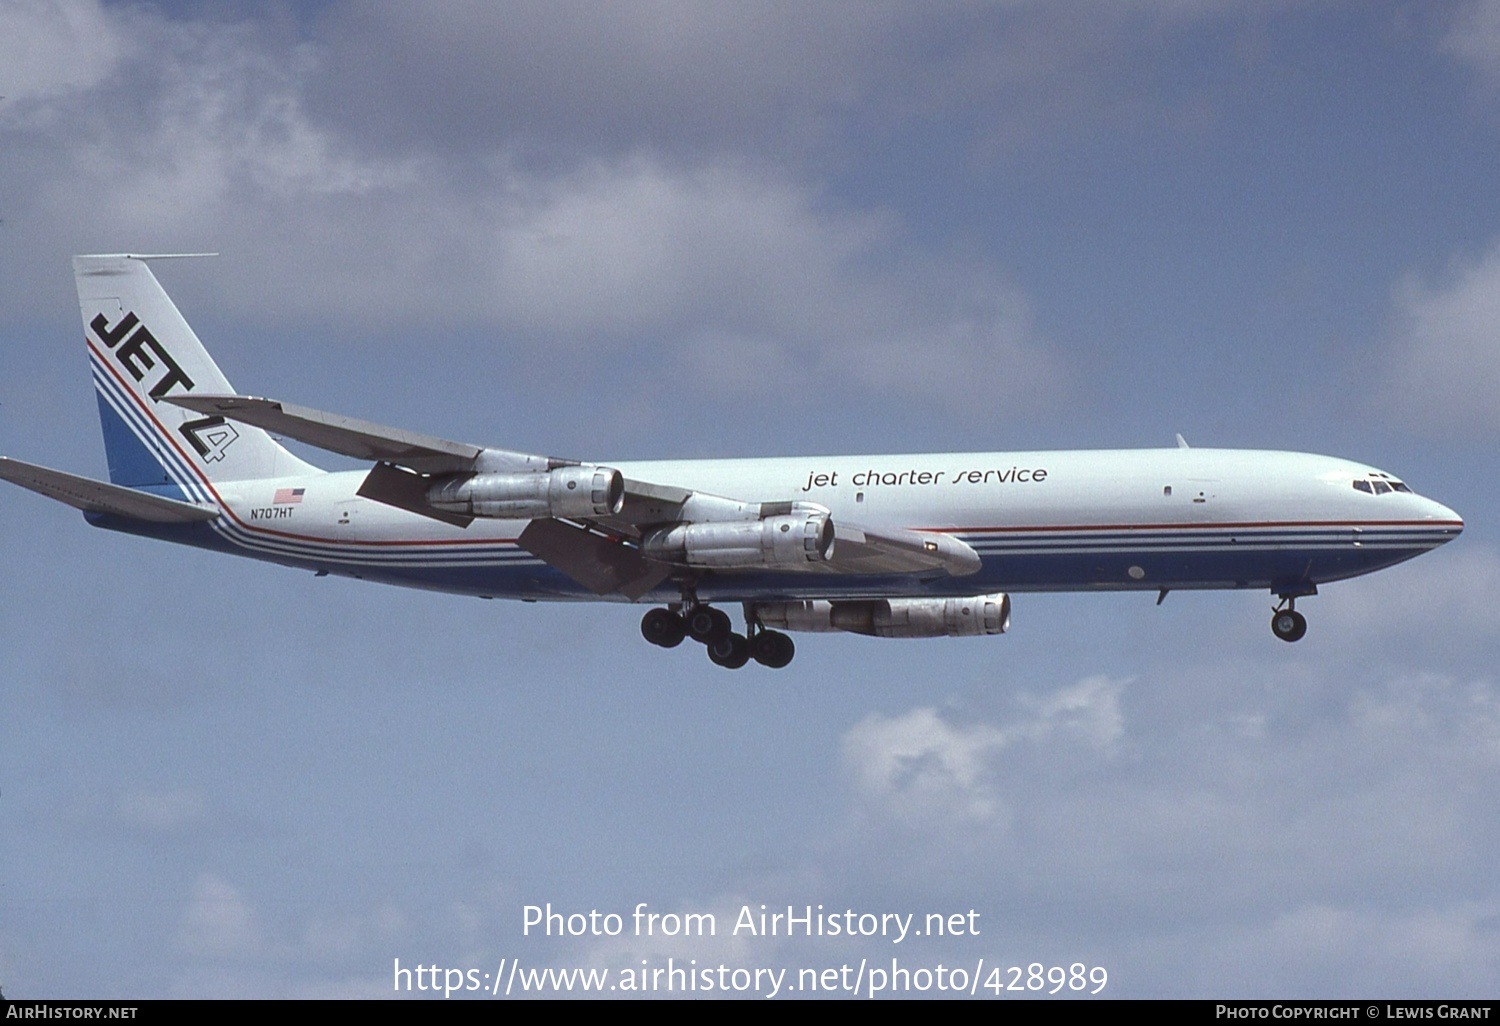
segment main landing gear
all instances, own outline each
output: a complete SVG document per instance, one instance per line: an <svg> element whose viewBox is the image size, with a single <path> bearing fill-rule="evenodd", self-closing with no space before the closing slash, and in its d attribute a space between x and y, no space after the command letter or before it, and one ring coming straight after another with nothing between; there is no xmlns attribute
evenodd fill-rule
<svg viewBox="0 0 1500 1026"><path fill-rule="evenodd" d="M1271 621L1271 628L1275 636L1286 642L1297 642L1307 633L1307 619L1295 610L1295 596L1282 596L1282 602L1274 609Z"/></svg>
<svg viewBox="0 0 1500 1026"><path fill-rule="evenodd" d="M787 634L763 628L747 607L747 634L734 633L729 616L719 609L697 602L686 602L667 608L655 608L645 614L641 623L641 633L647 641L664 648L675 648L687 637L704 645L710 660L717 665L732 669L743 668L751 659L770 668L782 668L790 663L795 653L795 645Z"/></svg>

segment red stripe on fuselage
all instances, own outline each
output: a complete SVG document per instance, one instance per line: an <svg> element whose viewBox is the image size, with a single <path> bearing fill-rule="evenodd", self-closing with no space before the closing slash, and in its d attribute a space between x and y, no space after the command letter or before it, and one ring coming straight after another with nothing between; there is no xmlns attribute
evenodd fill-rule
<svg viewBox="0 0 1500 1026"><path fill-rule="evenodd" d="M1462 521L1404 520L1363 521L1330 521L1197 522L1140 524L966 527L958 528L913 528L913 530L951 534L1066 532L1220 530L1282 528L1359 528L1404 527L1459 528L1464 526Z"/></svg>

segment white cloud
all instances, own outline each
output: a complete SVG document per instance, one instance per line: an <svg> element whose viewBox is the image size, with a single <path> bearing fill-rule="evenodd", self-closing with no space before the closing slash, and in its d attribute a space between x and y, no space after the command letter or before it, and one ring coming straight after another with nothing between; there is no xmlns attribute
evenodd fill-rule
<svg viewBox="0 0 1500 1026"><path fill-rule="evenodd" d="M1351 705L1353 740L1390 750L1399 748L1412 755L1427 751L1434 763L1446 767L1482 767L1500 762L1500 695L1490 680L1464 682L1439 674L1425 673L1400 676L1391 681L1383 691L1362 691Z"/></svg>
<svg viewBox="0 0 1500 1026"><path fill-rule="evenodd" d="M1085 746L1106 754L1112 753L1116 743L1124 734L1124 719L1120 704L1124 682L1101 676L1093 676L1041 696L1022 696L1023 705L1033 711L1034 720L1018 729L1028 737L1037 741L1065 738L1083 742Z"/></svg>
<svg viewBox="0 0 1500 1026"><path fill-rule="evenodd" d="M269 23L176 20L146 8L36 7L55 16L17 20L15 38L46 51L53 21L99 26L89 39L127 38L153 60L125 68L104 59L66 90L37 93L47 123L16 136L0 162L18 206L6 212L18 244L0 253L0 288L11 297L46 294L68 251L223 251L216 269L216 311L245 313L262 324L310 319L364 333L483 326L500 345L532 344L524 359L556 366L560 345L588 374L629 355L633 402L647 410L669 404L687 379L730 400L808 405L892 396L961 410L1022 412L1056 405L1068 391L1065 372L1035 328L1026 295L996 267L925 241L887 211L836 201L808 175L803 146L770 146L732 114L742 105L783 122L864 103L885 88L873 57L899 42L902 66L928 67L935 94L922 103L974 102L962 65L989 69L1004 54L1003 87L1077 63L1073 48L1059 45L1040 69L1015 51L1025 39L1066 40L1079 11L1025 3L937 18L901 5L793 6L645 5L568 23L543 4L498 14L484 5L385 8L374 14L336 7L315 19L314 42ZM536 161L534 125L578 120L580 103L616 103L591 131L597 143L620 125L618 142ZM1160 28L1215 14L1217 4L1146 3L1133 16ZM434 97L469 96L479 122L433 113ZM329 75L361 95L385 97L372 110L328 92ZM425 133L433 124L466 132L461 147ZM653 117L688 148L667 144L646 126Z"/></svg>
<svg viewBox="0 0 1500 1026"><path fill-rule="evenodd" d="M1500 696L1493 682L1429 674L1383 675L1373 663L1352 680L1343 657L1298 679L1280 672L1258 687L1244 670L1197 668L1129 686L1102 678L1014 699L1010 716L965 720L927 708L864 719L845 735L844 758L851 781L850 826L821 856L827 880L856 876L860 890L905 889L908 877L942 864L944 893L963 893L989 908L1029 908L1032 940L1049 935L1036 922L1071 922L1078 905L1116 908L1133 920L1170 922L1177 939L1203 928L1221 938L1242 934L1256 962L1207 967L1194 992L1243 980L1294 981L1303 970L1324 980L1359 943L1358 921L1367 911L1342 908L1347 895L1384 895L1382 916L1431 933L1436 943L1460 947L1486 929L1480 909L1500 903L1487 853L1499 842L1489 810L1500 751ZM1188 688L1225 690L1222 700L1182 716L1164 714ZM1323 953L1287 960L1287 945L1320 929L1338 937ZM1459 979L1426 963L1398 978ZM1164 954L1163 970L1194 961L1193 953ZM1288 944L1267 941L1280 929Z"/></svg>
<svg viewBox="0 0 1500 1026"><path fill-rule="evenodd" d="M1141 52L1169 34L1209 19L1246 16L1244 8L1224 0L1137 0L1108 4L1028 0L983 4L926 5L898 2L707 2L660 0L618 5L563 3L334 4L315 24L328 69L315 85L320 108L390 146L427 145L443 150L470 150L478 139L511 136L529 152L615 154L646 146L661 154L779 153L795 164L809 155L879 144L895 130L955 113L973 120L980 134L1054 133L1127 107L1132 118L1161 101L1128 81Z"/></svg>
<svg viewBox="0 0 1500 1026"><path fill-rule="evenodd" d="M1009 815L1010 798L1001 781L1005 752L1022 743L1040 749L1081 749L1091 761L1109 760L1125 730L1119 700L1124 683L1104 677L1092 677L1041 695L1022 694L1016 699L1017 716L1002 725L986 723L954 724L930 707L921 707L891 718L874 712L853 726L843 738L842 757L864 816L912 827L967 828L971 826L1003 827Z"/></svg>
<svg viewBox="0 0 1500 1026"><path fill-rule="evenodd" d="M78 251L217 251L216 313L243 312L261 324L304 319L368 332L483 325L498 340L546 340L545 352L528 354L554 371L562 354L602 375L600 359L629 355L654 402L667 402L686 377L733 399L776 397L801 405L846 393L1026 410L1057 396L1063 376L1033 328L1027 301L1015 284L991 267L916 242L897 219L879 210L853 208L782 168L756 161L707 156L681 161L641 152L549 171L523 169L501 139L479 157L369 155L308 109L307 87L320 53L242 25L175 23L141 14L132 26L138 44L153 51L151 68L51 102L52 127L31 131L0 170L19 184L9 220L47 235L0 252L0 288L19 301L63 272L36 259L64 244Z"/></svg>
<svg viewBox="0 0 1500 1026"><path fill-rule="evenodd" d="M269 203L295 206L340 197L362 197L415 183L418 171L408 162L356 159L348 148L309 118L300 92L313 56L304 48L273 45L250 26L179 23L141 17L130 25L138 45L154 53L151 68L97 83L91 94L58 99L53 105L55 122L44 136L33 141L32 166L15 169L38 179L39 212L57 221L85 222L94 234L161 239L257 228L256 207ZM67 174L41 173L40 163L47 159L68 166Z"/></svg>
<svg viewBox="0 0 1500 1026"><path fill-rule="evenodd" d="M372 950L382 946L391 947L410 929L407 915L388 899L378 908L367 914L341 914L329 911L316 911L304 928L301 947L307 961L312 964L332 962L368 955Z"/></svg>
<svg viewBox="0 0 1500 1026"><path fill-rule="evenodd" d="M714 3L670 0L627 4L458 2L445 4L337 5L321 18L316 32L328 55L329 80L320 84L343 116L406 141L416 138L441 147L464 148L472 139L507 134L541 146L571 146L618 152L648 140L652 146L713 146L715 141L797 137L823 110L849 107L880 77L873 64L890 63L891 42L933 20L922 9L888 3Z"/></svg>
<svg viewBox="0 0 1500 1026"><path fill-rule="evenodd" d="M9 0L0 7L0 93L11 106L35 99L84 90L111 75L127 48L125 34L120 31L119 20L107 14L98 0Z"/></svg>
<svg viewBox="0 0 1500 1026"><path fill-rule="evenodd" d="M1358 588L1329 589L1327 605L1319 610L1320 632L1325 625L1331 636L1347 639L1349 646L1367 651L1390 647L1407 652L1426 639L1443 638L1450 651L1492 651L1500 628L1500 609L1492 599L1500 588L1500 554L1492 544L1467 537L1448 549L1362 581Z"/></svg>
<svg viewBox="0 0 1500 1026"><path fill-rule="evenodd" d="M1400 288L1396 302L1397 323L1388 391L1415 421L1433 429L1460 427L1492 432L1500 428L1500 406L1494 399L1500 392L1500 243L1478 259L1458 262L1439 285L1431 285L1412 279Z"/></svg>
<svg viewBox="0 0 1500 1026"><path fill-rule="evenodd" d="M170 790L133 789L119 795L117 809L121 819L128 823L155 831L170 831L202 821L207 813L207 799L200 790L183 788Z"/></svg>
<svg viewBox="0 0 1500 1026"><path fill-rule="evenodd" d="M1289 992L1320 996L1368 994L1395 985L1393 981L1426 981L1419 989L1400 988L1406 995L1438 997L1488 997L1493 988L1493 968L1500 956L1500 939L1492 927L1500 906L1476 902L1464 902L1413 911L1314 903L1290 909L1231 945L1247 964L1278 963Z"/></svg>
<svg viewBox="0 0 1500 1026"><path fill-rule="evenodd" d="M927 397L968 398L980 394L1021 403L1057 384L1058 370L1037 344L1024 297L1001 277L913 250L888 217L821 206L815 192L775 173L718 165L680 172L638 158L621 165L596 167L548 184L540 195L522 199L504 211L496 237L494 298L501 323L523 330L586 338L595 353L601 343L639 346L641 336L665 336L657 356L720 394L790 394L811 398L841 386Z"/></svg>
<svg viewBox="0 0 1500 1026"><path fill-rule="evenodd" d="M1495 0L1470 0L1456 8L1450 27L1443 40L1444 47L1450 52L1473 65L1476 69L1493 80L1500 81L1500 3Z"/></svg>
<svg viewBox="0 0 1500 1026"><path fill-rule="evenodd" d="M179 932L180 943L188 952L220 957L244 957L259 951L262 945L262 932L256 912L242 893L222 878L212 873L202 873L195 883L192 896L183 916Z"/></svg>
<svg viewBox="0 0 1500 1026"><path fill-rule="evenodd" d="M941 823L953 820L993 821L1001 814L1002 804L989 779L989 758L1011 741L1005 732L983 724L959 728L946 723L933 708L919 708L894 718L872 713L849 730L843 741L843 754L857 793L866 803L877 805L883 814L917 826L930 821Z"/></svg>
<svg viewBox="0 0 1500 1026"><path fill-rule="evenodd" d="M625 334L701 320L708 304L727 322L756 326L780 320L790 330L815 315L824 288L890 236L875 218L819 213L808 190L776 175L714 166L678 172L645 158L600 166L545 183L512 182L512 201L497 212L495 297L508 320L522 328L570 334L611 330Z"/></svg>

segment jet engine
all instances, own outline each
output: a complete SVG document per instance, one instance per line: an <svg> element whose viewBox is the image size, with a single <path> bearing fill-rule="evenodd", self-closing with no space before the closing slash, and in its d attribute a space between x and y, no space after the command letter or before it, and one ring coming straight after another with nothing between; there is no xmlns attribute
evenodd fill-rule
<svg viewBox="0 0 1500 1026"><path fill-rule="evenodd" d="M837 630L888 638L955 637L1003 634L1010 624L1010 600L1005 592L957 598L909 598L839 601L820 600L762 603L754 605L754 613L764 627L784 630L824 632Z"/></svg>
<svg viewBox="0 0 1500 1026"><path fill-rule="evenodd" d="M666 525L648 532L641 538L641 552L648 558L693 566L724 568L774 567L795 568L825 561L832 557L834 542L834 524L826 511L798 511L788 514L770 516L763 519Z"/></svg>
<svg viewBox="0 0 1500 1026"><path fill-rule="evenodd" d="M624 481L621 473L613 468L582 465L562 467L545 472L487 473L454 476L438 480L426 489L426 503L445 512L476 517L516 519L587 518L613 515L621 510L624 499Z"/></svg>

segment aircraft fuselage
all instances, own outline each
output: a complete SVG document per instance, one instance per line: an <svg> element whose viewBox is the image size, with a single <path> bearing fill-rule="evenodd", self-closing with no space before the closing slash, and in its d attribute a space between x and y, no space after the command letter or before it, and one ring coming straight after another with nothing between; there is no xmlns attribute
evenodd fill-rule
<svg viewBox="0 0 1500 1026"><path fill-rule="evenodd" d="M972 576L846 576L813 571L704 573L696 584L700 599L724 602L787 598L871 598L901 595L945 596L992 592L1257 588L1290 595L1309 593L1315 585L1368 573L1414 557L1457 536L1463 523L1451 509L1409 491L1360 491L1353 483L1395 480L1371 467L1332 457L1287 452L1174 448L1170 449L840 456L609 463L630 478L665 480L699 491L770 500L794 494L827 507L835 519L955 535L980 553L984 567ZM478 520L460 528L356 496L365 474L356 471L272 480L201 484L214 493L191 497L168 487L162 494L217 503L226 513L219 523L161 526L105 515L91 517L98 525L159 536L305 568L382 582L495 597L566 600L598 597L516 545L526 521ZM677 597L677 585L665 584L640 597L653 603Z"/></svg>

